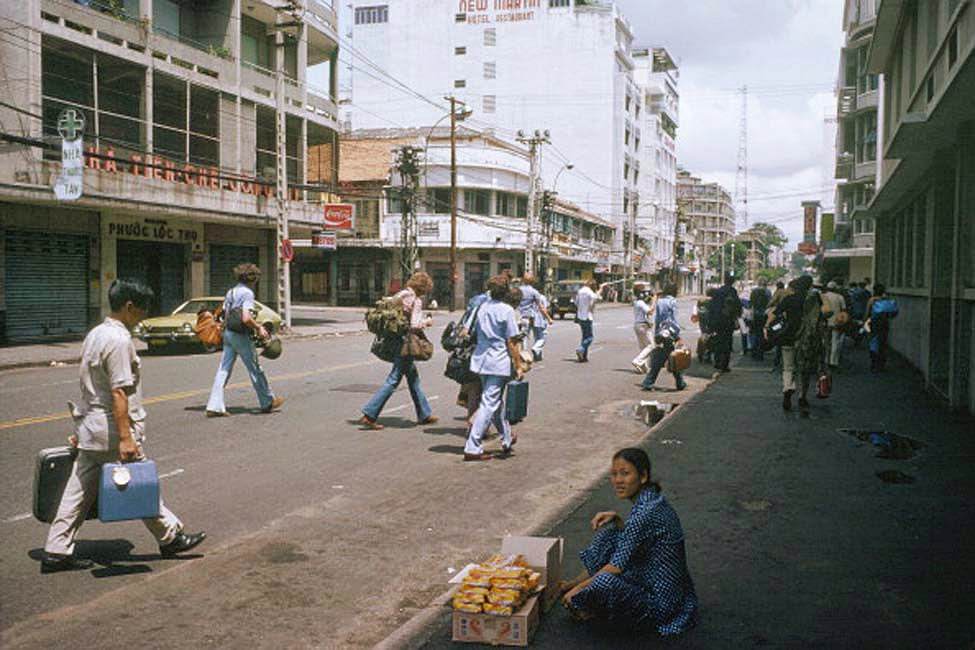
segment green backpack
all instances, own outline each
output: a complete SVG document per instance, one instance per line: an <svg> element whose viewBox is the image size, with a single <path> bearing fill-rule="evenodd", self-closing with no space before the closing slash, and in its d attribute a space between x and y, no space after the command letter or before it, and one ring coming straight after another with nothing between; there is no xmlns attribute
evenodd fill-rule
<svg viewBox="0 0 975 650"><path fill-rule="evenodd" d="M409 331L409 320L404 311L401 301L394 297L384 297L375 303L374 307L366 311L365 318L367 328L370 332L380 337L402 337Z"/></svg>

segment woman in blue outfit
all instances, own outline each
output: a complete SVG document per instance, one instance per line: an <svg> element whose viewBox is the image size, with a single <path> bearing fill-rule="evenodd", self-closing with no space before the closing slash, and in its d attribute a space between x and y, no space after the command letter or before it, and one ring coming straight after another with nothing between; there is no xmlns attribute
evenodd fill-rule
<svg viewBox="0 0 975 650"><path fill-rule="evenodd" d="M610 476L617 497L634 502L625 522L616 512L600 512L592 520L593 529L598 531L590 545L580 555L587 570L574 580L562 583L564 605L577 619L603 622L627 630L653 630L662 635L680 634L694 625L698 601L687 567L683 531L677 514L662 495L659 484L651 480L651 463L645 451L628 447L614 454Z"/></svg>

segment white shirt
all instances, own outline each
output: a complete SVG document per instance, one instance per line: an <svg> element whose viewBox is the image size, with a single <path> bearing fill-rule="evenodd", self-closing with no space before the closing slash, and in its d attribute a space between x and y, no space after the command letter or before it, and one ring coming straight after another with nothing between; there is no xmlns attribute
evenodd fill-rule
<svg viewBox="0 0 975 650"><path fill-rule="evenodd" d="M477 337L477 344L471 359L470 367L472 372L482 375L490 375L510 377L512 369L510 356L507 347L507 341L519 334L515 310L508 304L493 299L482 304L478 312L476 329Z"/></svg>
<svg viewBox="0 0 975 650"><path fill-rule="evenodd" d="M845 301L842 295L829 289L828 291L822 294L823 301L832 313L827 322L828 326L835 327L838 314L846 309Z"/></svg>
<svg viewBox="0 0 975 650"><path fill-rule="evenodd" d="M142 403L141 364L128 329L119 321L109 317L100 325L91 330L84 340L80 368L80 381L81 399L78 405L71 404L71 410L75 423L75 432L78 437L80 449L91 451L110 451L118 448L118 433L112 412L113 401L112 390L122 387L128 398L129 417L134 427L140 427L146 416Z"/></svg>
<svg viewBox="0 0 975 650"><path fill-rule="evenodd" d="M642 299L638 299L633 303L634 311L634 325L648 324L650 315L650 306Z"/></svg>
<svg viewBox="0 0 975 650"><path fill-rule="evenodd" d="M587 286L583 286L577 293L575 301L577 309L576 320L583 320L592 321L594 312L595 304L600 299L597 293Z"/></svg>

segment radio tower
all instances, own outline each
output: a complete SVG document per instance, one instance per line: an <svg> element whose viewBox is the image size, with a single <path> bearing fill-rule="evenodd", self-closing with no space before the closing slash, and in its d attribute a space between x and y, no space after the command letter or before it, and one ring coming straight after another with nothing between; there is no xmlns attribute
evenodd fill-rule
<svg viewBox="0 0 975 650"><path fill-rule="evenodd" d="M734 198L738 216L742 225L742 230L748 230L748 193L747 189L748 173L747 148L747 118L748 96L747 84L738 89L742 99L736 179L735 184L735 194Z"/></svg>

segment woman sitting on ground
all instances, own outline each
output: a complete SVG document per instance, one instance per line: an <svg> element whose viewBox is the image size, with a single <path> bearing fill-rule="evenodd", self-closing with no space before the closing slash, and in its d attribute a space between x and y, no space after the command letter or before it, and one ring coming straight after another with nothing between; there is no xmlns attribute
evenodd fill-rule
<svg viewBox="0 0 975 650"><path fill-rule="evenodd" d="M680 634L694 625L698 601L686 563L684 536L678 516L662 495L660 485L651 480L651 462L642 449L626 448L614 454L610 475L611 482L618 498L632 500L632 508L625 522L616 512L599 512L592 520L592 528L598 531L590 545L580 555L587 570L574 580L562 583L563 604L577 619L600 621L627 630L654 630L662 635Z"/></svg>

